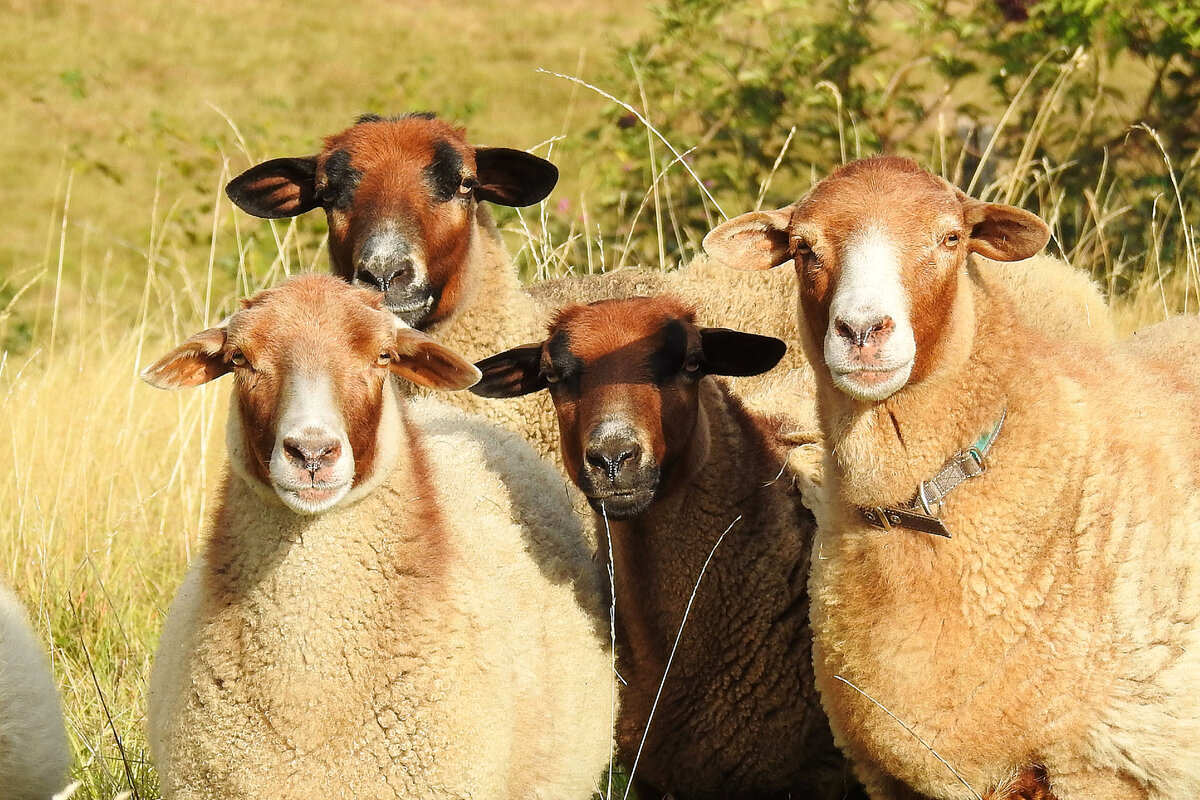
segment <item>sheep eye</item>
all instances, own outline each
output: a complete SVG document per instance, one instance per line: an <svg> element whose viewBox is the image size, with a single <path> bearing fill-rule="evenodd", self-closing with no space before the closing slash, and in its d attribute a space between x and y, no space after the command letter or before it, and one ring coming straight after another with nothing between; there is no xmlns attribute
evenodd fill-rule
<svg viewBox="0 0 1200 800"><path fill-rule="evenodd" d="M810 244L804 240L797 240L794 246L794 256L798 258L805 259L812 255L812 249Z"/></svg>
<svg viewBox="0 0 1200 800"><path fill-rule="evenodd" d="M389 351L382 351L376 359L376 365L383 367L387 366L391 363L392 357Z"/></svg>
<svg viewBox="0 0 1200 800"><path fill-rule="evenodd" d="M548 384L555 384L560 382L561 378L557 373L553 372L546 372L543 376Z"/></svg>
<svg viewBox="0 0 1200 800"><path fill-rule="evenodd" d="M230 362L235 366L241 367L242 366L246 366L248 362L243 352L239 350L235 350L230 355Z"/></svg>
<svg viewBox="0 0 1200 800"><path fill-rule="evenodd" d="M698 358L694 357L690 357L684 362L683 368L685 372L693 374L697 372L700 368L700 362Z"/></svg>
<svg viewBox="0 0 1200 800"><path fill-rule="evenodd" d="M959 243L960 237L958 233L951 232L947 234L943 239L943 244L948 247L954 247Z"/></svg>
<svg viewBox="0 0 1200 800"><path fill-rule="evenodd" d="M479 184L478 180L472 177L464 177L462 180L458 189L458 194L461 196L465 196L470 195Z"/></svg>

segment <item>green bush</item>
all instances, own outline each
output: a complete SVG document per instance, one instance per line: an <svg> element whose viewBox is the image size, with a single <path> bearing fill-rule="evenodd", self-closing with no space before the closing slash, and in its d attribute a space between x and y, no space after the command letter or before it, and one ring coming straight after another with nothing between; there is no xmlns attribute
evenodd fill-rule
<svg viewBox="0 0 1200 800"><path fill-rule="evenodd" d="M1192 259L1186 197L1194 190L1200 130L1200 7L1191 0L1041 0L919 0L915 3L867 0L669 0L658 12L657 29L627 52L627 69L608 83L672 143L701 181L697 181L635 116L619 106L586 134L605 170L597 212L614 232L612 258L652 264L689 258L713 223L754 206L787 204L839 163L878 151L908 155L979 195L1025 204L1051 221L1060 251L1119 290L1151 263Z"/></svg>

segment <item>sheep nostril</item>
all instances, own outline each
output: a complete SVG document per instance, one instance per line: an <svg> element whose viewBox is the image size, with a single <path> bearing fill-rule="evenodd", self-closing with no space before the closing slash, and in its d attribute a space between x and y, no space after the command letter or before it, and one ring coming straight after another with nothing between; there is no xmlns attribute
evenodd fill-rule
<svg viewBox="0 0 1200 800"><path fill-rule="evenodd" d="M385 285L386 281L380 278L366 269L359 269L355 275L355 279L361 282L371 286L381 291L385 291Z"/></svg>

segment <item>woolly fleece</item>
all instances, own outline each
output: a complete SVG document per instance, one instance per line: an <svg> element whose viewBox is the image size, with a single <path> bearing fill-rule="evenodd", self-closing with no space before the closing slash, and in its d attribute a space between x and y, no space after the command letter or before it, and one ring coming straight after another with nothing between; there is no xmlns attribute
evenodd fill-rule
<svg viewBox="0 0 1200 800"><path fill-rule="evenodd" d="M709 457L689 484L656 500L647 512L632 521L611 521L617 590L616 614L620 673L625 680L617 738L624 765L632 766L650 718L650 732L637 766L636 779L690 800L725 800L799 797L844 799L852 783L845 761L835 747L813 683L807 581L815 523L783 469L790 443L776 436L777 421L750 414L723 381L709 377L700 382L700 423L707 427ZM703 575L652 719L650 713L687 604L710 552L712 557Z"/></svg>
<svg viewBox="0 0 1200 800"><path fill-rule="evenodd" d="M168 799L211 797L214 785L222 796L333 800L337 798L588 799L610 757L612 738L609 635L594 571L578 519L567 503L563 480L517 437L424 398L406 405L405 452L424 452L428 478L422 481L402 464L387 482L358 502L313 517L296 515L257 493L239 478L226 477L209 538L172 607L152 671L149 698L150 743Z"/></svg>
<svg viewBox="0 0 1200 800"><path fill-rule="evenodd" d="M1195 338L1184 365L1144 353L1157 336L1180 342L1170 330L1124 348L1047 339L1024 325L999 282L974 269L961 277L941 377L909 386L879 404L857 404L821 380L822 422L832 447L827 463L832 521L818 532L810 584L817 684L837 738L875 798L910 797L908 786L931 798L969 798L999 785L1033 763L1045 766L1058 800L1139 798L1151 800L1200 796L1200 567L1200 439L1200 395L1194 390ZM857 516L857 508L902 502L952 454L963 449L994 421L1004 407L1008 416L990 454L987 473L954 489L942 515L954 539L869 527ZM820 343L804 343L818 359Z"/></svg>

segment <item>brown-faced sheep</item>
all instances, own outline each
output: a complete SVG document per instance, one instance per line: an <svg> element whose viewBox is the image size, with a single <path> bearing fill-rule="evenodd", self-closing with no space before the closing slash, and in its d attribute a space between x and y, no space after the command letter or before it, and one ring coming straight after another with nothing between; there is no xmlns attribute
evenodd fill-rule
<svg viewBox="0 0 1200 800"><path fill-rule="evenodd" d="M347 130L326 138L322 152L311 157L274 159L253 167L230 182L226 192L240 208L258 217L285 217L323 208L329 223L332 272L349 281L382 291L391 311L472 361L540 338L553 311L565 304L672 291L694 305L702 318L794 342L798 335L793 307L796 285L792 271L728 277L728 272L702 255L675 272L634 269L546 281L524 289L484 201L512 206L533 204L548 195L557 180L556 167L523 151L471 146L464 131L426 113L387 118L367 114ZM1106 307L1095 287L1062 262L1051 260L1029 267L994 271L999 280L1013 284L1023 315L1037 325L1085 338L1113 338ZM818 434L812 367L796 347L772 373L743 380L733 390L753 407L781 415L797 441L809 441ZM559 458L554 411L547 397L538 393L500 405L460 392L447 401L522 434L542 455Z"/></svg>
<svg viewBox="0 0 1200 800"><path fill-rule="evenodd" d="M58 693L42 646L38 643L21 602L7 585L0 581L0 784L3 796L11 800L46 800L66 786L70 754Z"/></svg>
<svg viewBox="0 0 1200 800"><path fill-rule="evenodd" d="M285 797L295 800L345 798L589 798L612 752L612 716L609 640L595 570L560 476L516 436L430 400L404 401L395 388L396 375L436 389L462 389L479 377L474 367L424 335L398 323L383 308L382 297L326 276L304 276L255 296L224 325L197 334L144 372L147 381L162 388L192 386L234 372L228 429L229 464L205 546L173 603L151 674L148 717L151 747L166 798Z"/></svg>
<svg viewBox="0 0 1200 800"><path fill-rule="evenodd" d="M1136 349L1051 340L1021 321L1001 283L976 267L974 253L1003 261L1026 258L1043 247L1049 232L1039 218L1018 208L974 200L902 158L873 158L843 167L788 209L744 215L719 227L705 241L733 266L759 270L794 260L800 283L801 341L818 370L821 422L831 450L827 462L832 519L820 521L810 584L817 682L837 738L875 798L910 797L913 791L932 798L1007 797L1039 788L1064 800L1137 798L1152 800L1200 796L1200 568L1200 402L1189 366L1150 360ZM940 524L953 538L930 535Z"/></svg>
<svg viewBox="0 0 1200 800"><path fill-rule="evenodd" d="M544 342L510 350L479 362L483 378L472 390L489 397L511 397L547 389L556 407L566 470L602 519L597 524L611 545L619 671L623 680L617 746L643 800L670 795L677 800L751 800L848 797L849 772L835 746L813 685L806 583L815 522L783 471L790 445L778 436L779 420L750 412L715 375L753 376L767 371L781 359L786 346L780 340L726 329L698 327L695 310L672 296L573 305L556 314Z"/></svg>
<svg viewBox="0 0 1200 800"><path fill-rule="evenodd" d="M382 291L390 311L472 361L541 338L551 313L565 302L654 293L669 287L698 305L702 314L763 334L795 338L795 319L789 313L795 278L789 274L743 276L747 290L732 294L724 270L702 262L672 273L635 269L549 281L525 290L484 201L513 206L529 205L547 196L557 178L557 169L547 161L521 151L471 146L463 131L427 113L388 118L369 115L345 131L326 138L322 153L312 157L274 159L253 167L230 182L226 192L241 209L260 217L283 217L323 207L329 222L332 272L349 281ZM462 392L447 399L452 405L483 415L525 436L541 455L555 456L558 442L554 412L548 398L538 394L499 405ZM795 400L779 409L796 418L794 427L815 435L816 423L810 369L800 356L794 364L788 358L771 380L778 381L790 368ZM758 289L766 284L772 297L784 298L776 310L763 303ZM738 392L758 393L765 387L751 379ZM809 411L803 420L797 409L807 399Z"/></svg>

